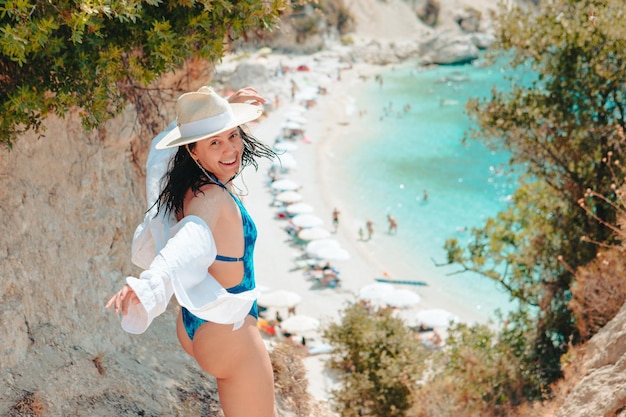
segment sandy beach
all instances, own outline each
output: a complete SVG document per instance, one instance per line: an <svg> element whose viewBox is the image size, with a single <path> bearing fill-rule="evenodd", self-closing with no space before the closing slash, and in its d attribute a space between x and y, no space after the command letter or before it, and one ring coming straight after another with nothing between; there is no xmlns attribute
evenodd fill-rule
<svg viewBox="0 0 626 417"><path fill-rule="evenodd" d="M359 240L358 230L362 222L342 204L342 185L329 174L329 166L341 162L335 160L332 150L334 141L347 140L359 121L354 113L354 107L368 106L368 103L355 103L353 96L368 78L385 69L384 67L360 64L349 66L336 63L342 69L339 81L326 64L323 71L317 72L315 63L302 58L286 56L270 56L262 59L267 66L282 64L291 68L307 62L311 70L307 72L289 71L269 85L259 87L259 92L267 97L279 97L279 106L268 111L268 116L252 128L255 135L266 144L273 145L290 115L303 104L297 99L291 100L290 87L293 80L302 90L307 85L309 89L320 79L328 93L315 96L314 105L301 113L306 120L304 127L304 140L296 140L297 149L291 152L297 161L295 168L281 174L280 178L288 178L300 184L303 201L315 207L313 213L324 220L324 226L350 255L350 260L331 262L340 270L341 288L321 288L305 277L303 269L297 267L296 260L303 254L285 230L287 220L277 218L278 208L273 204L268 173L271 163L263 160L256 172L251 168L246 169L238 183L245 195L244 200L257 225L259 235L255 252L257 285L265 291L284 289L296 292L302 296L302 300L297 306L297 313L318 318L324 324L338 319L340 312L347 304L355 301L360 288L375 282L375 278L385 275L396 277L415 276L414 265L406 265L396 262L390 240L396 238L383 232L382 220L378 220L379 231L372 240ZM427 286L397 285L397 287L417 292L422 300L415 306L402 310L400 314L411 322L418 310L430 308L443 308L453 313L463 322L485 322L487 318L474 308L460 304L437 289ZM310 392L319 400L327 399L333 381L323 371L324 354L305 358L305 364L309 372ZM341 212L338 230L333 233L332 212L336 206ZM274 309L269 309L268 318L274 318ZM319 335L312 334L313 340L320 342ZM422 270L427 271L433 265L424 265Z"/></svg>

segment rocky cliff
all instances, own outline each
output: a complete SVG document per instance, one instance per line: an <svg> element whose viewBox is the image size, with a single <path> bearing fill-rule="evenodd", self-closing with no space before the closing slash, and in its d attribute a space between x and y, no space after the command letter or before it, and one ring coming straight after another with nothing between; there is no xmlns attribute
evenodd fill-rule
<svg viewBox="0 0 626 417"><path fill-rule="evenodd" d="M192 397L215 398L215 386L212 379L203 374L182 352L175 337L173 316L158 319L145 335L138 337L121 332L116 315L104 311L104 302L118 289L126 275L138 272L129 262L130 240L145 208L143 169L149 137L138 137L135 112L131 108L95 132L84 133L76 111L69 112L64 119L52 118L47 121L44 136L27 134L16 143L13 151L0 151L0 205L2 212L0 248L0 381L0 415L102 416L141 415L185 415L185 407L194 407L201 402L188 400ZM218 409L214 401L205 401L202 406ZM26 412L39 409L45 410L39 414ZM172 119L164 116L163 126Z"/></svg>

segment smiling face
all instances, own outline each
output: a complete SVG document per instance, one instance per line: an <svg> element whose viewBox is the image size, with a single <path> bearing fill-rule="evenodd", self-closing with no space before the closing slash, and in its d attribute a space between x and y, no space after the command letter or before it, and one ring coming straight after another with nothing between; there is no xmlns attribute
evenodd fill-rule
<svg viewBox="0 0 626 417"><path fill-rule="evenodd" d="M194 147L190 150L192 157L198 161L205 170L215 175L220 182L225 183L229 181L238 173L240 168L243 149L243 142L239 128L236 127L218 135L196 142Z"/></svg>

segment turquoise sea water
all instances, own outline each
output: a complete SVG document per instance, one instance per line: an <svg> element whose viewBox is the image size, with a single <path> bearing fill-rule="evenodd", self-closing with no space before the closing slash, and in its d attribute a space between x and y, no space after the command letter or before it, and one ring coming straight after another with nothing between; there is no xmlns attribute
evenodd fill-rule
<svg viewBox="0 0 626 417"><path fill-rule="evenodd" d="M507 158L507 154L491 152L478 142L470 140L464 145L460 140L473 124L464 110L468 97L488 97L493 85L506 89L510 82L504 77L514 75L501 64L480 67L471 65L443 67L418 71L416 65L408 64L382 74L382 86L372 78L364 84L365 89L355 94L355 117L362 121L358 140L339 141L333 151L337 159L344 162L333 167L334 177L346 179L344 201L360 219L373 219L376 233L385 235L387 231L387 214L392 214L399 223L397 235L386 239L387 245L393 245L393 258L384 261L404 266L403 270L415 271L413 275L397 278L421 280L440 288L453 298L474 308L494 310L512 308L507 295L492 281L476 274L453 274L459 267L451 266L439 267L434 263L445 263L444 241L455 236L464 245L470 238L469 228L483 225L485 220L505 208L515 187L514 179L502 174ZM429 197L424 201L424 189Z"/></svg>

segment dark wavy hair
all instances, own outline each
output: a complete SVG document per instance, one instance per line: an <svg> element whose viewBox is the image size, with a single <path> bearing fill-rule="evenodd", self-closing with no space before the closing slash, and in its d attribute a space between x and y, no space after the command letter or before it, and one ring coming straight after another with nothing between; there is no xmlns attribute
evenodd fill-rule
<svg viewBox="0 0 626 417"><path fill-rule="evenodd" d="M177 214L182 213L184 197L190 188L195 195L200 192L200 188L207 184L219 184L218 180L211 172L207 172L209 177L200 169L189 153L197 143L188 144L189 152L185 146L179 146L176 154L170 162L167 173L161 180L161 192L157 203L157 211L165 210L166 214L173 213ZM242 160L239 172L244 168L251 165L257 170L258 166L256 159L263 157L271 159L277 156L272 149L258 140L239 126L239 132L241 136L243 145ZM228 181L230 182L240 174L238 173Z"/></svg>

